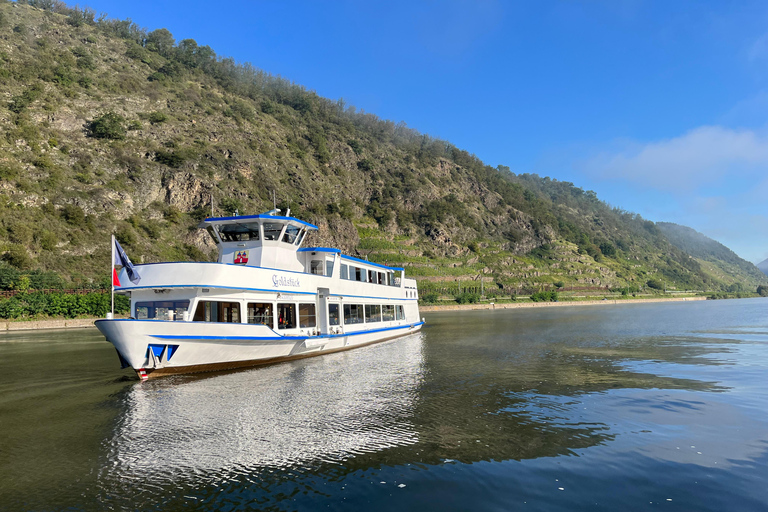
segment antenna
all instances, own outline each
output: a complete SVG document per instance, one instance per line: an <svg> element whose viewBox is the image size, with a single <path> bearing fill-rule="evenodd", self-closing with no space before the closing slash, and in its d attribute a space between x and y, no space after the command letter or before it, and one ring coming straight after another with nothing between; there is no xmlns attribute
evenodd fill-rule
<svg viewBox="0 0 768 512"><path fill-rule="evenodd" d="M211 193L210 197L211 209L211 217L215 216L214 215L214 201L212 193Z"/></svg>
<svg viewBox="0 0 768 512"><path fill-rule="evenodd" d="M273 209L276 210L276 195L274 189L273 192Z"/></svg>

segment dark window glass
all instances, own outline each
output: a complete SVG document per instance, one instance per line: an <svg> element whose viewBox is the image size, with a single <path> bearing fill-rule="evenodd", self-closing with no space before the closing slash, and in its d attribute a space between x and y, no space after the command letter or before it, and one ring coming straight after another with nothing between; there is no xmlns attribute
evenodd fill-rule
<svg viewBox="0 0 768 512"><path fill-rule="evenodd" d="M308 328L316 326L316 313L315 304L299 304L299 326L302 328Z"/></svg>
<svg viewBox="0 0 768 512"><path fill-rule="evenodd" d="M276 223L270 223L268 222L263 224L264 234L264 240L278 240L284 224Z"/></svg>
<svg viewBox="0 0 768 512"><path fill-rule="evenodd" d="M339 310L339 304L328 304L329 314L329 325L336 326L340 325Z"/></svg>
<svg viewBox="0 0 768 512"><path fill-rule="evenodd" d="M344 264L341 264L340 271L340 278L346 280L349 278L348 273L348 266Z"/></svg>
<svg viewBox="0 0 768 512"><path fill-rule="evenodd" d="M296 304L278 304L278 329L291 329L297 327L296 308Z"/></svg>
<svg viewBox="0 0 768 512"><path fill-rule="evenodd" d="M299 233L300 228L290 225L288 225L283 236L283 240L282 241L290 244L294 243Z"/></svg>
<svg viewBox="0 0 768 512"><path fill-rule="evenodd" d="M183 320L183 313L187 311L189 306L189 300L184 301L148 301L136 303L134 317L137 319L152 319L172 321L179 321Z"/></svg>
<svg viewBox="0 0 768 512"><path fill-rule="evenodd" d="M365 305L365 322L381 322L381 305Z"/></svg>
<svg viewBox="0 0 768 512"><path fill-rule="evenodd" d="M259 240L259 227L258 223L247 223L243 224L221 224L216 225L223 242Z"/></svg>
<svg viewBox="0 0 768 512"><path fill-rule="evenodd" d="M346 304L344 307L344 321L345 325L363 323L364 319L364 313L362 305L353 305Z"/></svg>
<svg viewBox="0 0 768 512"><path fill-rule="evenodd" d="M248 303L247 310L247 322L250 324L260 324L265 325L271 328L273 327L273 317L274 305L270 303Z"/></svg>
<svg viewBox="0 0 768 512"><path fill-rule="evenodd" d="M240 304L237 302L199 301L194 316L193 321L211 322L240 323Z"/></svg>
<svg viewBox="0 0 768 512"><path fill-rule="evenodd" d="M392 321L395 319L394 306L392 305L383 305L382 308L382 320L385 321Z"/></svg>

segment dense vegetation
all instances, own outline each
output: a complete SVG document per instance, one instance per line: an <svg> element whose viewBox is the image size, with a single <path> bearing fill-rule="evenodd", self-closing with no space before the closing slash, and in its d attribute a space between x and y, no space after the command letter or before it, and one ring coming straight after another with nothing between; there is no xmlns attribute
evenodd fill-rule
<svg viewBox="0 0 768 512"><path fill-rule="evenodd" d="M134 261L212 259L213 244L194 226L213 209L217 214L258 213L271 209L273 193L282 207L322 228L309 243L338 246L355 255L405 267L426 293L461 295L469 302L480 287L485 295L541 291L554 287L646 288L662 281L667 288L724 291L737 284L753 290L763 281L751 274L723 273L706 260L670 243L656 224L609 205L574 184L489 166L465 150L331 99L246 64L238 64L191 39L177 40L166 28L148 31L127 20L116 20L52 0L31 0L25 4L0 1L0 83L6 99L0 101L0 231L0 287L15 288L24 277L37 287L101 286L109 265L108 233L115 233Z"/></svg>

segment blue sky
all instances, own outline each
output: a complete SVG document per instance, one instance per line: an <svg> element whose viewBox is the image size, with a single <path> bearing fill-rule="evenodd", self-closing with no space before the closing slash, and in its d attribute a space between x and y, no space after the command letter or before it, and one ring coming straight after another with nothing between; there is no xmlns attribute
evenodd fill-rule
<svg viewBox="0 0 768 512"><path fill-rule="evenodd" d="M594 190L602 200L653 220L685 224L727 245L744 258L757 263L768 257L768 2L604 0L526 1L260 1L234 3L91 0L86 5L113 18L128 18L150 30L165 27L179 40L189 37L221 54L291 80L332 99L342 98L350 105L449 141L492 165L507 165L516 173L537 173Z"/></svg>

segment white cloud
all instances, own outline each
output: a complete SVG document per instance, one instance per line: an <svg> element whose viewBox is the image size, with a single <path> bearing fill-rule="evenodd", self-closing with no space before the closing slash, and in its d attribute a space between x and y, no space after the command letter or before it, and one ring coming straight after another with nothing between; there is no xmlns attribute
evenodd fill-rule
<svg viewBox="0 0 768 512"><path fill-rule="evenodd" d="M599 179L616 179L625 180L656 189L675 192L688 192L736 178L753 178L760 183L766 179L768 163L768 135L750 130L735 130L718 126L703 126L675 138L635 145L620 151L604 152L582 164L586 172Z"/></svg>

